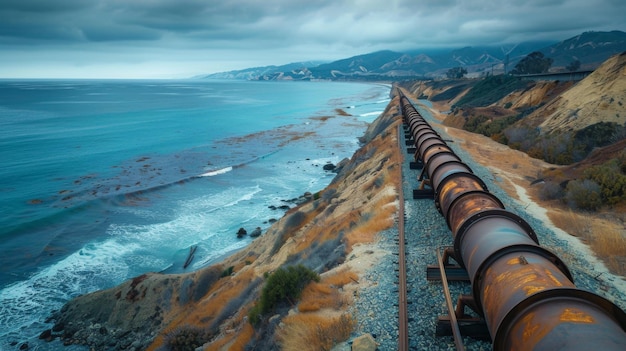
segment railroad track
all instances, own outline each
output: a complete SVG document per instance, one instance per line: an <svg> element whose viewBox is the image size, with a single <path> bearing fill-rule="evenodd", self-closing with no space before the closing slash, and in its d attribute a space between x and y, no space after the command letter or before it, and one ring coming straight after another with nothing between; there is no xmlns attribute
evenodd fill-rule
<svg viewBox="0 0 626 351"><path fill-rule="evenodd" d="M413 198L432 198L440 214L444 217L452 235L453 246L436 251L437 264L426 268L426 279L441 281L448 313L438 319L437 333L453 335L457 350L464 350L462 336L480 338L489 337L495 350L626 350L626 313L613 303L594 293L577 288L567 267L559 257L539 245L539 240L531 227L522 218L507 210L499 199L488 191L487 187L453 151L439 135L420 115L407 97L398 90L406 139L409 152L414 154L415 160L412 165L422 183L419 189L413 191ZM398 350L408 350L409 343L405 253L405 245L420 245L404 241L404 201L400 198L398 279L399 297ZM471 284L471 294L460 296L455 306L451 298L447 284L448 280L465 280ZM472 310L472 314L465 313L467 307Z"/></svg>
<svg viewBox="0 0 626 351"><path fill-rule="evenodd" d="M398 227L398 292L399 296L398 309L398 351L409 351L408 314L408 302L407 297L408 293L407 282L406 259L406 247L405 249L406 239L404 234L405 228L405 212L403 191L399 191L399 206ZM402 131L402 126L399 126L398 135L401 135ZM402 143L402 138L398 138L398 142ZM400 149L404 147L399 144Z"/></svg>

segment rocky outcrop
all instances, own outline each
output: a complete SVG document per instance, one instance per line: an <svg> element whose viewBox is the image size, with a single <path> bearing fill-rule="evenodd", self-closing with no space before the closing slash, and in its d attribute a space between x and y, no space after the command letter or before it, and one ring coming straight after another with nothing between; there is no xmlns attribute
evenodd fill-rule
<svg viewBox="0 0 626 351"><path fill-rule="evenodd" d="M116 287L77 297L66 304L62 309L51 316L55 323L53 328L45 334L51 339L59 336L65 345L74 344L88 345L97 349L125 350L131 347L137 350L143 349L149 345L156 333L164 327L178 308L187 304L196 302L204 296L219 278L221 273L221 266L217 265L200 271L187 274L172 275L149 273L131 279Z"/></svg>

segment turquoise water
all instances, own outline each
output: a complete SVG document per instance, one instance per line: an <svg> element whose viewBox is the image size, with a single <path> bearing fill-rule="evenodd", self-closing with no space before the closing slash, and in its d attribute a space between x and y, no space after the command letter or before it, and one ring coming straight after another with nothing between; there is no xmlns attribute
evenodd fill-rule
<svg viewBox="0 0 626 351"><path fill-rule="evenodd" d="M280 218L283 213L267 207L285 205L284 200L296 197L307 191L315 192L327 185L334 175L321 169L328 162L336 163L354 152L367 124L382 112L388 102L389 87L384 85L322 82L169 81L22 81L0 80L0 207L2 214L0 225L0 349L8 349L11 342L27 341L40 349L61 349L60 343L40 344L35 338L46 326L44 320L52 311L74 296L114 285L148 271L179 272L201 268L250 243L250 238L237 239L235 233L240 226L250 231L256 227L267 229L270 220ZM198 246L194 261L186 270L182 267L191 246Z"/></svg>

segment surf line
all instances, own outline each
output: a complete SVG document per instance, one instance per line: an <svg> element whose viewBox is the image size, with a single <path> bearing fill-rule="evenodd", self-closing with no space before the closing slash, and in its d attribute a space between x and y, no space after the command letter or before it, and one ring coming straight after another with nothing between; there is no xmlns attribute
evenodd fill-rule
<svg viewBox="0 0 626 351"><path fill-rule="evenodd" d="M233 166L229 166L222 168L214 170L209 171L196 176L191 178L209 177L227 173L234 169L243 167L246 165L272 155L276 153L281 150L277 150L270 152L260 156L254 157L249 160Z"/></svg>

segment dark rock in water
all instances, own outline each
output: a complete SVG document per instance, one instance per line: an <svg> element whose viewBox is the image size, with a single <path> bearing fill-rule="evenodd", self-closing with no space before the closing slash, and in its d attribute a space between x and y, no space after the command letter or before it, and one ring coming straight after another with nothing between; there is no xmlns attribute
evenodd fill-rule
<svg viewBox="0 0 626 351"><path fill-rule="evenodd" d="M40 334L38 338L42 340L48 341L48 342L53 340L52 330L50 329L46 329Z"/></svg>
<svg viewBox="0 0 626 351"><path fill-rule="evenodd" d="M277 219L273 218L272 218L268 220L269 223L273 223L277 222Z"/></svg>
<svg viewBox="0 0 626 351"><path fill-rule="evenodd" d="M288 210L291 208L287 205L282 205L277 208L279 209L284 210Z"/></svg>
<svg viewBox="0 0 626 351"><path fill-rule="evenodd" d="M20 344L19 350L23 350L22 351L30 349L29 348L29 346L27 342L23 343L21 346Z"/></svg>
<svg viewBox="0 0 626 351"><path fill-rule="evenodd" d="M237 236L238 238L242 238L243 236L247 235L247 231L243 228L239 228L238 233L237 231Z"/></svg>
<svg viewBox="0 0 626 351"><path fill-rule="evenodd" d="M57 333L62 331L64 328L64 324L61 322L54 324L54 326L52 328L52 332L53 332Z"/></svg>
<svg viewBox="0 0 626 351"><path fill-rule="evenodd" d="M260 227L256 227L250 235L252 237L256 237L260 236L262 232Z"/></svg>
<svg viewBox="0 0 626 351"><path fill-rule="evenodd" d="M336 167L335 165L331 163L328 163L323 166L323 167L324 170L329 171L333 171Z"/></svg>
<svg viewBox="0 0 626 351"><path fill-rule="evenodd" d="M276 210L277 209L276 206L272 205L268 206L268 208L272 210Z"/></svg>

